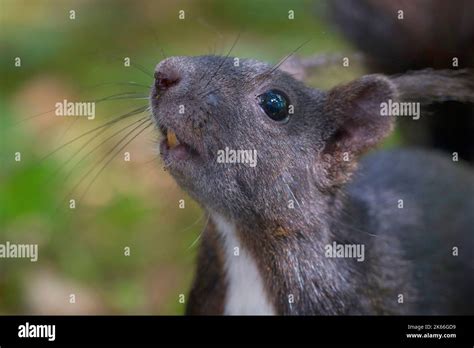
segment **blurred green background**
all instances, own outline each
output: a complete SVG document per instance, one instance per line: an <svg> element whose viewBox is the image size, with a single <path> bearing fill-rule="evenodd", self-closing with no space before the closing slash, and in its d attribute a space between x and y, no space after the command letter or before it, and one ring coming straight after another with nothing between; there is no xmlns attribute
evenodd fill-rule
<svg viewBox="0 0 474 348"><path fill-rule="evenodd" d="M37 314L182 314L185 305L179 302L179 294L187 294L193 273L199 235L206 221L205 213L180 190L168 174L162 170L157 154L156 135L151 127L120 152L101 173L87 192L87 184L105 161L100 161L121 138L105 139L130 121L114 124L94 139L90 133L47 157L61 145L108 120L147 104L146 97L155 65L166 56L181 55L226 54L240 32L240 39L232 52L233 56L250 57L275 63L306 40L311 39L298 53L303 56L317 53L348 52L352 50L323 19L324 3L316 1L247 1L239 0L217 1L50 1L0 0L1 26L0 40L1 62L0 96L1 128L0 243L37 243L39 247L39 262L31 262L27 259L0 259L0 314L32 313ZM61 100L82 101L93 100L124 92L136 93L135 99L112 100L97 103L95 120L73 117L56 117L51 110ZM326 88L362 74L362 69L334 67L322 70L313 85ZM68 209L69 197L78 200L75 210ZM131 152L131 162L123 161L123 152ZM295 20L288 20L288 10L295 10ZM185 10L185 20L178 20L179 10ZM132 66L122 64L125 57L130 57ZM185 209L178 208L180 199L185 199ZM21 58L21 67L15 67L15 57ZM77 161L95 148L96 150L76 165ZM21 161L15 161L15 152L21 152ZM70 303L70 294L76 295L76 303ZM76 187L91 167L92 172ZM123 255L126 247L130 247L130 256ZM70 19L70 10L75 11L75 19Z"/></svg>

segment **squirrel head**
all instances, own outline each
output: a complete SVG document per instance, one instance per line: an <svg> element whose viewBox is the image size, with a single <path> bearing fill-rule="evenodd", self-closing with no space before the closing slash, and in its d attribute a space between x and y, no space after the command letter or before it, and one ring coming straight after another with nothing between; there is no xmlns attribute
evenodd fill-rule
<svg viewBox="0 0 474 348"><path fill-rule="evenodd" d="M327 92L309 87L285 72L257 60L214 56L194 57L171 57L158 64L155 71L155 81L150 98L152 116L165 138L160 145L161 154L165 165L181 187L207 208L230 217L279 216L291 200L310 195L316 200L347 181L359 155L374 146L392 130L392 118L380 115L380 104L390 99L396 99L396 89L388 79L380 75L369 75Z"/></svg>

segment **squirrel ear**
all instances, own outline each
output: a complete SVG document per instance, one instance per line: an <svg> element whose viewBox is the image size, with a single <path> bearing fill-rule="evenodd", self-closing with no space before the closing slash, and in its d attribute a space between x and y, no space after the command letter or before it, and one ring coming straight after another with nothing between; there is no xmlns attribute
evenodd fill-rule
<svg viewBox="0 0 474 348"><path fill-rule="evenodd" d="M326 114L330 115L335 123L334 131L327 141L325 149L325 153L331 154L348 152L357 155L374 146L390 133L393 128L393 119L389 116L382 116L381 111L383 103L388 103L388 100L397 100L397 91L395 85L387 78L381 75L367 75L345 85L336 87L328 92L325 108Z"/></svg>

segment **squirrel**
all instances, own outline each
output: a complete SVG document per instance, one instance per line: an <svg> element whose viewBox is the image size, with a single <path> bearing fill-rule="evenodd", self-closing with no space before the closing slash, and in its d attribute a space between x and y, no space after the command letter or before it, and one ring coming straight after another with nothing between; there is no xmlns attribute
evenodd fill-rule
<svg viewBox="0 0 474 348"><path fill-rule="evenodd" d="M311 88L278 67L257 60L215 56L168 57L157 65L150 100L152 117L163 137L160 146L161 157L167 169L181 187L209 213L209 220L202 234L195 278L187 303L186 314L300 315L377 314L474 314L474 263L471 252L474 248L474 172L467 164L447 158L438 152L412 149L380 150L366 154L392 132L395 116L382 116L382 105L406 100L426 103L447 98L464 101L474 101L473 72L424 70L391 78L380 74L367 75L327 91ZM253 151L257 154L256 165L250 165L249 156L229 156L220 162L219 155L224 149Z"/></svg>
<svg viewBox="0 0 474 348"><path fill-rule="evenodd" d="M398 74L426 68L445 69L474 68L474 1L470 0L333 0L328 2L328 20L359 50L363 53L365 66L370 73ZM451 154L456 151L464 160L474 163L474 147L471 140L474 129L474 104L448 100L435 102L423 111L426 116L414 122L402 118L399 126L405 143L420 146L435 148Z"/></svg>

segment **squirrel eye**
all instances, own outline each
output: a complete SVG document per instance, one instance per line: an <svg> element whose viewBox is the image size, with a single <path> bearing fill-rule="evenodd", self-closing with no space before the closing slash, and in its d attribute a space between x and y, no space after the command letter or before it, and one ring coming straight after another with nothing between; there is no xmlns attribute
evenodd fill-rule
<svg viewBox="0 0 474 348"><path fill-rule="evenodd" d="M270 90L262 94L257 97L261 107L270 118L274 120L279 122L288 121L289 117L288 111L289 101L285 94L283 92L276 90Z"/></svg>

